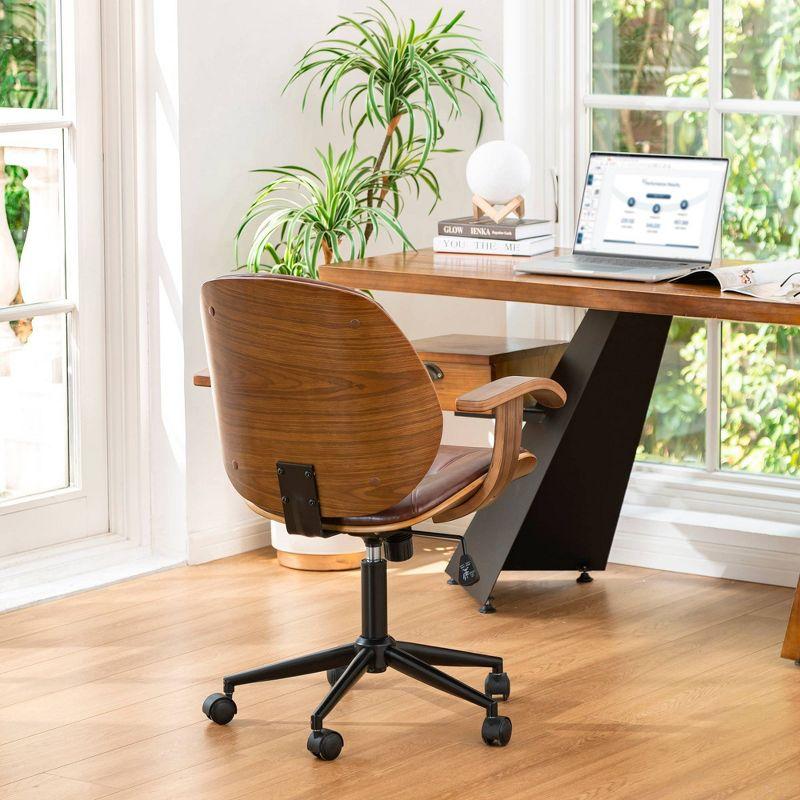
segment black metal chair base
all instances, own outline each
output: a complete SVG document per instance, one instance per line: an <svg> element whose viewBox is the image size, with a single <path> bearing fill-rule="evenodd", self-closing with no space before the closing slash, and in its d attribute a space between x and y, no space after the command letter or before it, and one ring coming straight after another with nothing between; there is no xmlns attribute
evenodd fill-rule
<svg viewBox="0 0 800 800"><path fill-rule="evenodd" d="M366 672L379 673L391 668L432 687L465 700L483 708L486 714L482 735L487 744L503 746L511 739L511 721L498 715L498 700L507 700L510 694L510 682L503 668L502 658L494 656L409 642L397 642L392 637L370 642L361 637L354 643L226 676L223 680L224 694L215 693L205 700L203 711L210 720L223 725L231 721L238 710L232 698L236 686L314 673L336 671L332 674L336 679L326 696L311 716L308 749L322 760L331 760L339 755L343 744L342 735L324 728L324 720L344 696ZM436 668L435 664L443 666L473 666L490 668L483 693Z"/></svg>
<svg viewBox="0 0 800 800"><path fill-rule="evenodd" d="M344 696L366 672L381 673L390 668L439 690L480 706L486 713L481 735L487 744L505 746L511 739L511 721L498 715L498 699L507 700L510 694L510 682L503 668L502 658L495 656L396 640L386 632L386 562L380 558L362 560L362 634L355 642L227 676L223 679L223 692L210 695L203 704L203 711L210 720L223 725L230 722L238 711L232 697L235 688L242 685L327 671L332 685L329 692L311 716L311 733L308 740L308 749L321 760L334 760L344 747L341 735L323 727L324 720ZM490 669L483 693L438 669L435 666L483 667Z"/></svg>

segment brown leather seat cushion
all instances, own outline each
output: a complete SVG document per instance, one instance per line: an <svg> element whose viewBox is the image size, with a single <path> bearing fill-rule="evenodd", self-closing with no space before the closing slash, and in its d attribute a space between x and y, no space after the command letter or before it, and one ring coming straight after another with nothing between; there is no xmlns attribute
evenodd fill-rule
<svg viewBox="0 0 800 800"><path fill-rule="evenodd" d="M356 526L385 525L412 519L431 511L487 472L492 459L492 449L488 448L441 445L428 472L416 488L402 500L390 508L367 516L347 518L327 519L327 524ZM530 472L535 465L536 458L526 450L521 450L515 478Z"/></svg>

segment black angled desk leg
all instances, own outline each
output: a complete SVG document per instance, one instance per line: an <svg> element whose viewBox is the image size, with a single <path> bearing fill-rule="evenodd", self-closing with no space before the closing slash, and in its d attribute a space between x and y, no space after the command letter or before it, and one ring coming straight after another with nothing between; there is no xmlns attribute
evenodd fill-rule
<svg viewBox="0 0 800 800"><path fill-rule="evenodd" d="M530 416L523 432L522 445L538 456L537 468L529 475L513 482L496 502L476 514L467 531L464 544L479 568L480 580L466 589L479 604L487 603L501 570L577 570L588 576L588 571L605 568L671 321L669 316L589 310L552 376L567 390L568 399L564 408L547 412L540 424ZM447 575L457 577L458 553L448 563Z"/></svg>

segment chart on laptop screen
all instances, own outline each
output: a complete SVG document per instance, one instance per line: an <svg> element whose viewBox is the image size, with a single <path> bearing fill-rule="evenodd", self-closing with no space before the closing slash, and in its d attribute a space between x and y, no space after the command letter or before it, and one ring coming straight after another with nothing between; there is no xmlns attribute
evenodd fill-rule
<svg viewBox="0 0 800 800"><path fill-rule="evenodd" d="M574 251L698 261L711 261L727 169L726 161L716 159L689 159L653 156L630 156L611 154L592 154L588 169Z"/></svg>

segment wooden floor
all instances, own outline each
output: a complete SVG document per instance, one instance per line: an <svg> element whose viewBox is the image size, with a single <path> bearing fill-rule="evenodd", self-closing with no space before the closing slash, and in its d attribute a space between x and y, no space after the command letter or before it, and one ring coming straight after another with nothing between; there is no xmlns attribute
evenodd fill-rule
<svg viewBox="0 0 800 800"><path fill-rule="evenodd" d="M514 739L506 749L488 749L480 740L481 711L393 672L366 676L327 721L344 736L345 748L338 762L319 763L305 749L309 715L328 687L322 675L238 688L239 716L227 727L217 727L201 716L201 700L220 687L221 674L353 639L358 627L359 573L302 573L279 567L271 550L195 567L181 568L0 616L0 799L5 800L222 800L424 798L670 799L727 798L762 800L800 797L800 668L778 657L792 595L788 589L615 566L586 586L575 585L573 573L513 573L502 579L497 591L499 614L482 617L463 591L446 585L441 571L448 551L425 544L412 561L392 566L389 578L392 634L399 638L503 654L512 680L512 699L503 707L514 723ZM484 680L481 670L453 670L479 687Z"/></svg>

